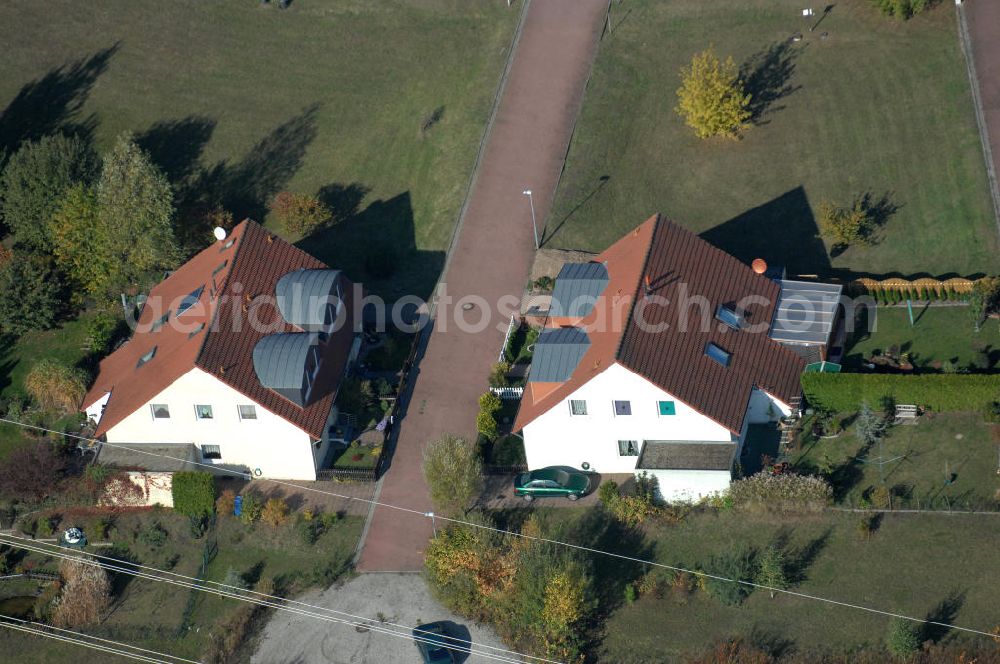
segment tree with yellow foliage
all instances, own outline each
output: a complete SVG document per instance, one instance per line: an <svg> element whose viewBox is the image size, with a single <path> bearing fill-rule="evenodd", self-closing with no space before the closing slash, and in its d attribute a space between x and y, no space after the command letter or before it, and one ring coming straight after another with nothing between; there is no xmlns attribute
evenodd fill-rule
<svg viewBox="0 0 1000 664"><path fill-rule="evenodd" d="M675 109L700 138L710 138L716 136L738 139L747 127L751 114L749 107L751 96L745 92L743 81L739 79L737 67L730 56L722 63L711 47L693 56L690 67L681 67L682 86L677 90L678 105Z"/></svg>

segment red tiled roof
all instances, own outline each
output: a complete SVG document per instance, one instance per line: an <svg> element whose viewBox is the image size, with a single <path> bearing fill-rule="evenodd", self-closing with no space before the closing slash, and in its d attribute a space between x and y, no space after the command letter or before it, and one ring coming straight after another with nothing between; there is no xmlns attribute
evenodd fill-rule
<svg viewBox="0 0 1000 664"><path fill-rule="evenodd" d="M326 389L323 397L302 408L259 384L253 367L252 350L260 339L270 333L301 331L283 320L272 301L255 300L258 295L274 296L276 282L286 273L302 268L323 270L327 265L277 237L252 220L246 220L235 227L225 241L215 243L195 256L151 291L147 302L167 301L171 304L204 285L198 304L179 318L190 326L183 330L169 324L155 332L143 331L161 315L162 308L146 305L140 317L140 326L130 341L101 362L99 375L84 400L85 407L94 403L109 391L113 392L98 426L97 435L102 435L194 367L200 368L316 438L320 438L335 395L334 389ZM328 388L342 369L346 354L344 358L324 364L318 380ZM157 351L151 360L137 369L136 362L155 345ZM192 336L188 330L203 322L207 326Z"/></svg>
<svg viewBox="0 0 1000 664"><path fill-rule="evenodd" d="M757 387L788 403L800 394L799 377L805 364L799 357L767 336L779 294L779 285L689 231L656 215L594 260L606 261L611 281L589 319L601 316L612 324L593 329L591 320L583 320L592 341L591 353L585 356L568 382L535 401L527 394L515 427L519 429L561 401L614 361L642 376L734 433L740 433L752 389ZM734 330L714 319L719 304L743 303L747 326L758 326L760 331ZM725 368L704 354L707 343L713 343L731 354L731 361ZM631 299L616 308L611 302L619 292L629 293ZM702 310L697 304L678 306L696 297L705 303ZM639 307L637 298L646 298L648 277L650 300ZM619 262L636 261L633 266Z"/></svg>

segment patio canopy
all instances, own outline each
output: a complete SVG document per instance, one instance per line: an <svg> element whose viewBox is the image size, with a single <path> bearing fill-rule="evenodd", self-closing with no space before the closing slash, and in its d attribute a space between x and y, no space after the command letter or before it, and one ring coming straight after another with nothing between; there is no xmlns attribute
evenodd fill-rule
<svg viewBox="0 0 1000 664"><path fill-rule="evenodd" d="M842 289L842 285L788 280L780 280L779 284L781 288L778 305L776 309L769 337L777 342L813 345L828 343L835 321Z"/></svg>

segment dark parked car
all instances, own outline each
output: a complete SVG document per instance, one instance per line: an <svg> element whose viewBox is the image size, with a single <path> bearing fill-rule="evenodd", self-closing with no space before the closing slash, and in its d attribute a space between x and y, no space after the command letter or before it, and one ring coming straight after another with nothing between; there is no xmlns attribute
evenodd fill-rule
<svg viewBox="0 0 1000 664"><path fill-rule="evenodd" d="M448 638L445 622L435 622L417 626L412 633L424 664L454 664L457 660L455 651L447 646L456 644L454 640Z"/></svg>
<svg viewBox="0 0 1000 664"><path fill-rule="evenodd" d="M576 500L587 493L591 485L591 479L589 474L567 467L547 467L516 475L514 482L514 494L522 497L527 501L532 501L535 497L554 496L564 496L571 500Z"/></svg>

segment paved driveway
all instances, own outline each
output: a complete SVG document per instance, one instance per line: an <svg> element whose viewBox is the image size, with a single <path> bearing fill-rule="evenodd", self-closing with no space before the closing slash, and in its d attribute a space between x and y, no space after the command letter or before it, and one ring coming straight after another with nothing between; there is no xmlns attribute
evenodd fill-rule
<svg viewBox="0 0 1000 664"><path fill-rule="evenodd" d="M420 661L415 645L409 637L403 638L377 633L361 627L329 622L279 611L266 625L261 642L251 661L255 664L410 664ZM488 628L470 623L448 612L434 600L420 574L369 573L356 577L343 585L309 593L296 599L303 602L368 618L369 623L379 625L380 618L386 621L380 627L408 635L411 628L419 623L447 620L467 629L474 651L486 646L504 648L503 644ZM474 654L466 660L470 663L494 661ZM406 627L393 627L390 622Z"/></svg>
<svg viewBox="0 0 1000 664"><path fill-rule="evenodd" d="M608 0L533 0L530 4L497 113L442 285L452 300L439 299L434 327L419 367L408 409L402 420L390 468L383 478L379 501L423 513L433 509L421 471L422 451L427 442L447 434L474 437L478 396L486 390L488 373L500 350L511 313L519 301L534 253L531 213L523 189L531 189L539 224L546 218L557 183L595 53ZM432 533L430 519L381 506L374 511L358 565L360 571L414 571L422 568L424 549ZM470 325L460 326L455 318L464 318ZM475 325L486 319L482 330ZM479 302L462 301L473 296Z"/></svg>

